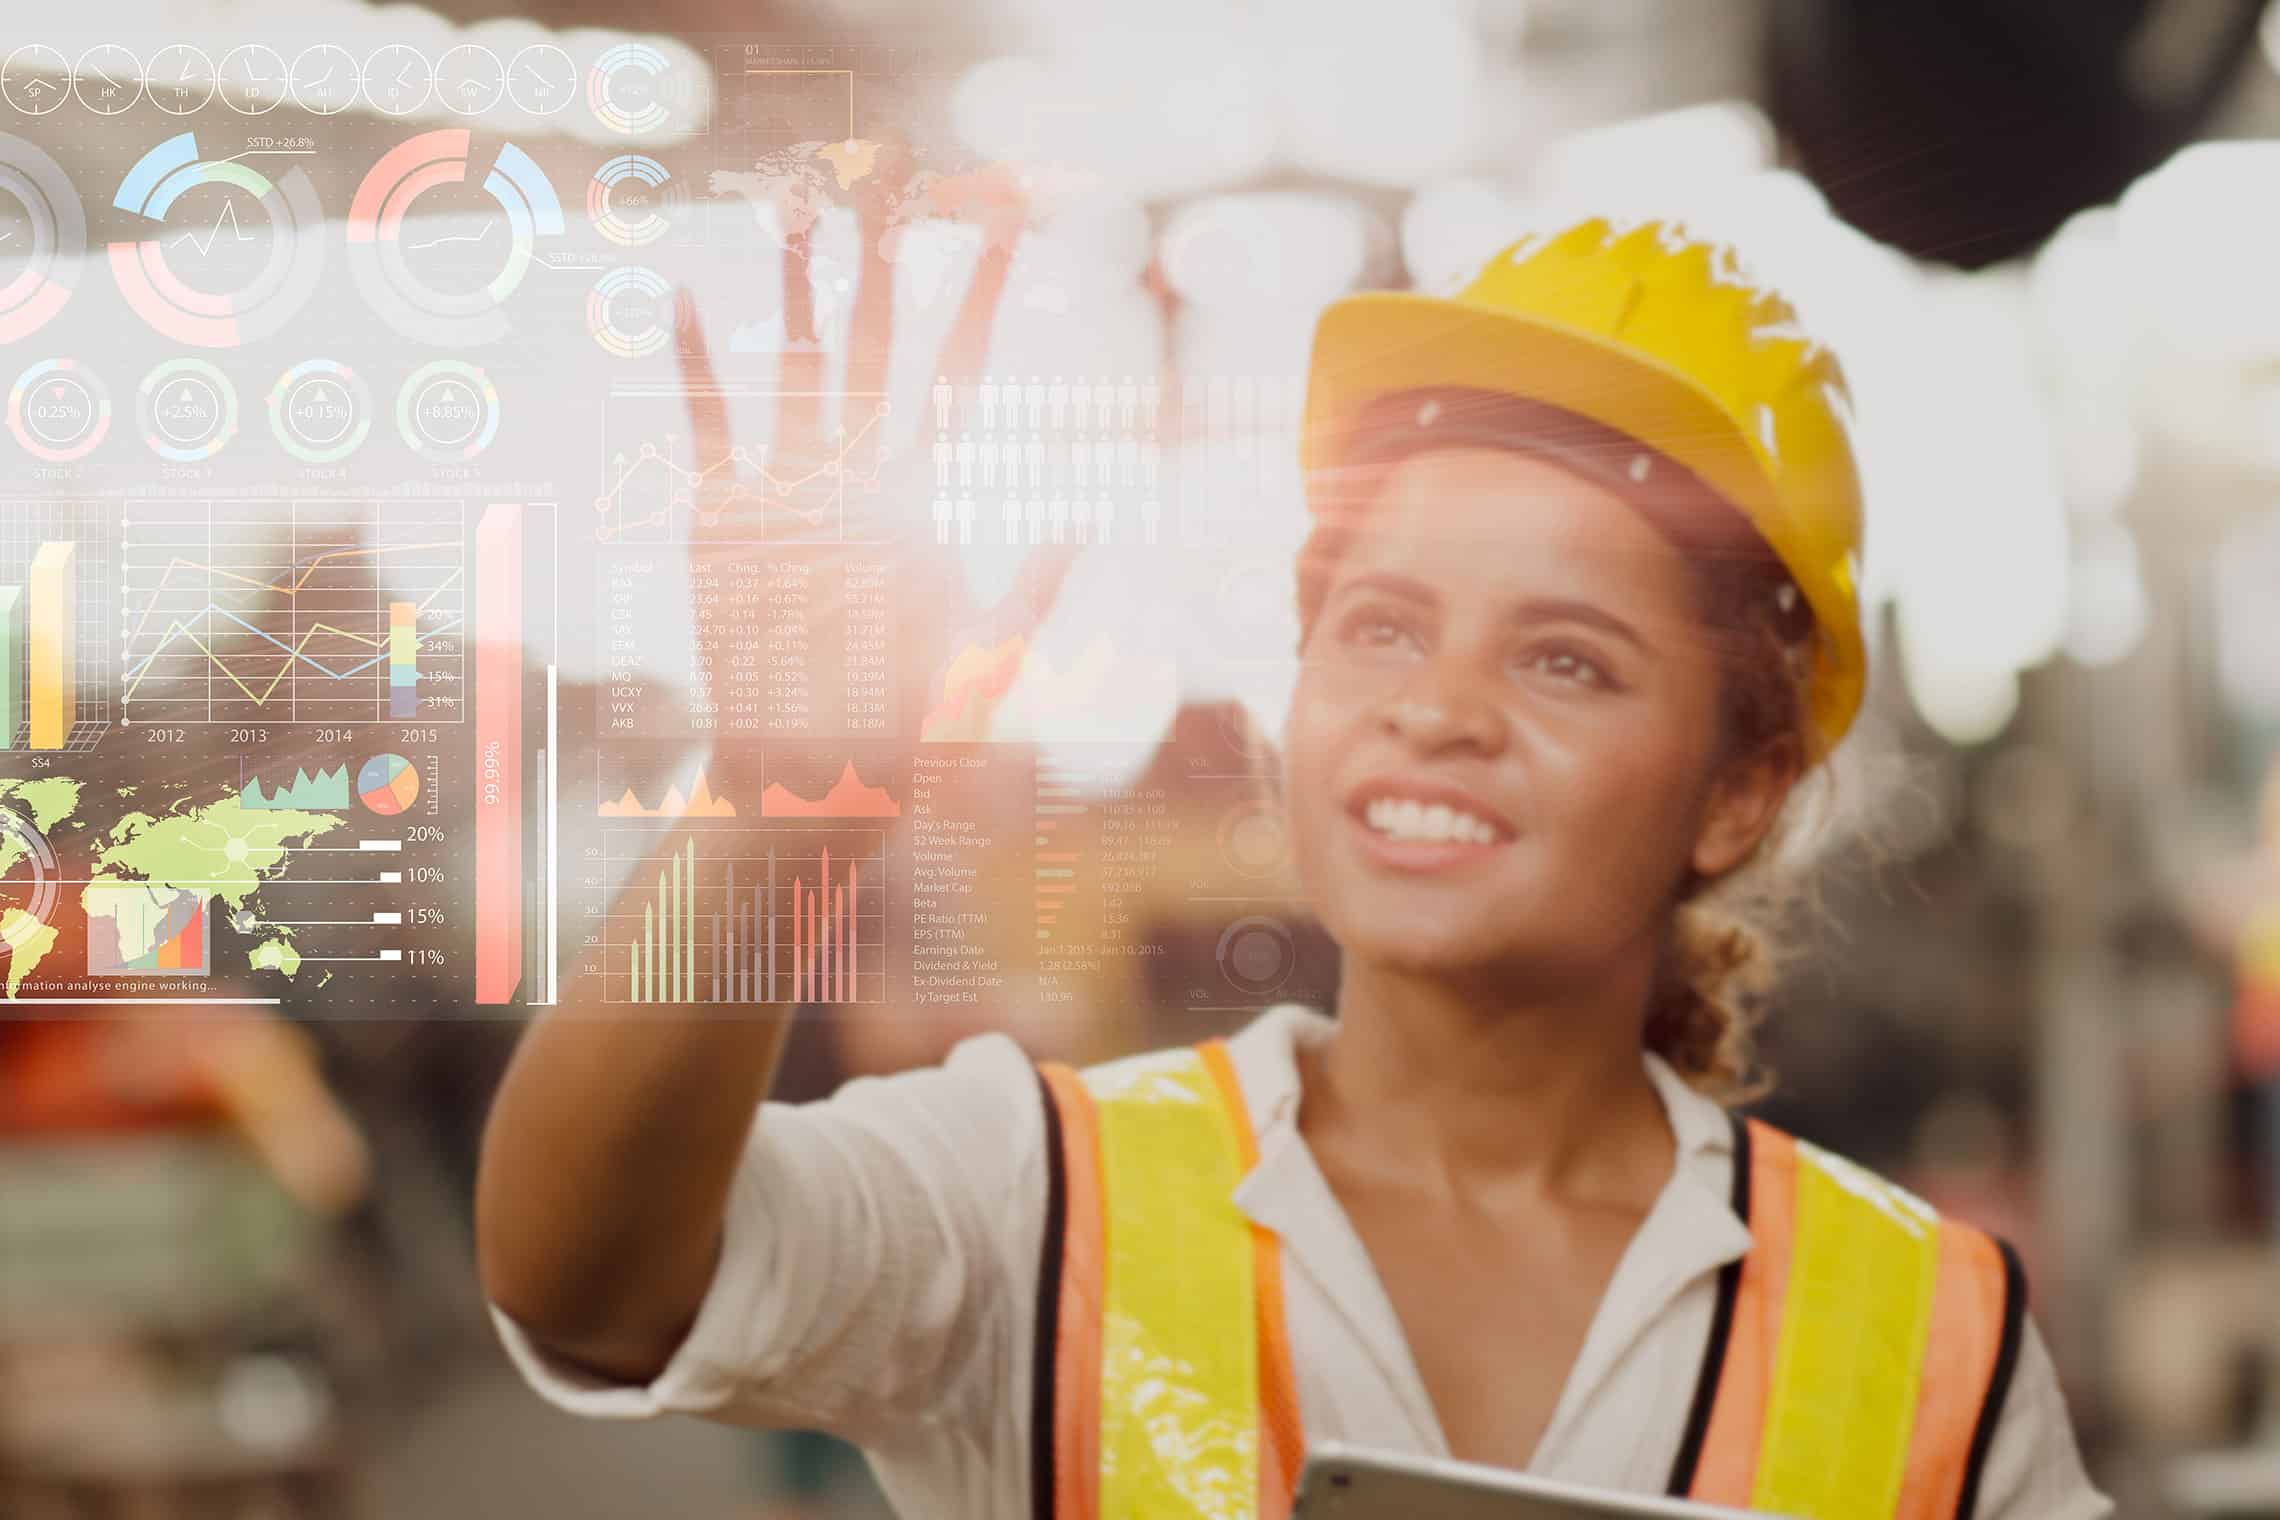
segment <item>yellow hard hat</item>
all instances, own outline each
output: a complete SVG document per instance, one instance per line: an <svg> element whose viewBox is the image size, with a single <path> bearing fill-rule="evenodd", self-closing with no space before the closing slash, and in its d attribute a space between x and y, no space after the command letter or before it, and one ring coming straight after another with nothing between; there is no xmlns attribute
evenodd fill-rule
<svg viewBox="0 0 2280 1520"><path fill-rule="evenodd" d="M1857 713L1866 677L1860 606L1861 492L1851 444L1849 394L1835 358L1799 329L1789 303L1746 279L1729 247L1692 238L1673 224L1651 222L1625 231L1597 218L1554 234L1523 239L1492 258L1453 296L1380 291L1345 297L1328 308L1315 331L1301 450L1308 471L1332 465L1335 442L1369 402L1399 391L1452 387L1495 392L1552 405L1612 429L1681 464L1746 518L1789 571L1820 629L1806 702L1824 753L1840 739Z"/></svg>

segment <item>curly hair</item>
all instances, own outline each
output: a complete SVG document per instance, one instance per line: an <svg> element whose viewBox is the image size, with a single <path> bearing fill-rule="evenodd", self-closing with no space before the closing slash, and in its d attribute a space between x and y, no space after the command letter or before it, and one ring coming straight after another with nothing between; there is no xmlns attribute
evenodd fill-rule
<svg viewBox="0 0 2280 1520"><path fill-rule="evenodd" d="M1747 859L1718 879L1688 871L1675 892L1644 1027L1644 1043L1691 1085L1723 1104L1738 1104L1765 1093L1771 1081L1759 1062L1755 1043L1767 996L1790 952L1776 931L1799 892L1773 865L1793 826L1794 810L1787 806ZM1743 763L1788 746L1800 775L1824 760L1807 705L1807 681L1821 636L1794 581L1771 549L1730 506L1677 524L1669 511L1646 502L1646 515L1678 544L1692 572L1703 632L1720 674L1720 765ZM1332 571L1366 516L1382 472L1398 454L1382 452L1365 463L1348 462L1333 487L1316 499L1314 526L1299 555L1296 573L1302 648L1328 593ZM1570 418L1555 461L1604 477L1576 447L1577 423ZM1641 446L1626 438L1622 448L1635 455Z"/></svg>

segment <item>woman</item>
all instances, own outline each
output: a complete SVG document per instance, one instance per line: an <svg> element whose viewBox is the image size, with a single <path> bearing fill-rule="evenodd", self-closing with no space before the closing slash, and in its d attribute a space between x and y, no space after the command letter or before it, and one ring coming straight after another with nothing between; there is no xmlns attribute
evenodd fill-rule
<svg viewBox="0 0 2280 1520"><path fill-rule="evenodd" d="M942 1067L848 1086L827 1103L762 1109L780 1027L539 1022L497 1105L481 1199L485 1277L517 1364L551 1399L590 1415L691 1411L754 1424L818 1425L865 1445L888 1493L911 1516L1268 1515L1284 1510L1304 1440L1333 1439L1471 1458L1613 1489L1675 1492L1813 1516L2100 1515L2009 1251L1851 1165L1721 1109L1749 1074L1748 1030L1731 997L1752 943L1694 899L1765 852L1794 783L1839 739L1859 703L1858 510L1840 374L1724 252L1657 225L1621 235L1598 221L1505 251L1456 296L1360 295L1325 314L1312 360L1304 446L1316 529L1299 566L1303 664L1288 721L1284 789L1300 875L1344 958L1338 1017L1275 1008L1226 1043L1042 1073L1004 1036L966 1040Z"/></svg>

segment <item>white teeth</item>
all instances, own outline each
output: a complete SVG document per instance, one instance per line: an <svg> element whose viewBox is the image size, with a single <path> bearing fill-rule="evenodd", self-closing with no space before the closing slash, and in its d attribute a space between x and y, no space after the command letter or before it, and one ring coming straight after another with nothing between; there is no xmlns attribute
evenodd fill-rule
<svg viewBox="0 0 2280 1520"><path fill-rule="evenodd" d="M1480 818L1442 803L1423 804L1414 799L1374 798L1363 811L1368 827L1391 838L1428 842L1458 842L1483 845L1495 843L1496 832L1493 826Z"/></svg>

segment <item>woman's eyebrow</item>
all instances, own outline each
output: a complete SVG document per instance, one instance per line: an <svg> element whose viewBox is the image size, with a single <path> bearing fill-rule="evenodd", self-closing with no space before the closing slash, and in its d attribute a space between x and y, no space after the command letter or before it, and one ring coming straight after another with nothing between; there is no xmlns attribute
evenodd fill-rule
<svg viewBox="0 0 2280 1520"><path fill-rule="evenodd" d="M1646 640L1631 623L1591 603L1573 599L1536 597L1524 600L1515 605L1507 615L1507 620L1516 624L1534 624L1563 621L1573 622L1596 628L1627 641L1644 653L1648 648Z"/></svg>
<svg viewBox="0 0 2280 1520"><path fill-rule="evenodd" d="M1341 596L1351 592L1375 592L1423 605L1431 605L1440 600L1432 587L1422 580L1386 571L1371 571L1356 574L1339 582L1333 589L1333 595Z"/></svg>

